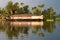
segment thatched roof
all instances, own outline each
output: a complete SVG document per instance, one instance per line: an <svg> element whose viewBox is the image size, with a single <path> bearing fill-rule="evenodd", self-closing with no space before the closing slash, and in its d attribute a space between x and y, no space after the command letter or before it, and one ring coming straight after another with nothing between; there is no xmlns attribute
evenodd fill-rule
<svg viewBox="0 0 60 40"><path fill-rule="evenodd" d="M21 17L25 17L28 16L26 17L34 16L38 16L34 14L18 14L16 15L11 15L11 17L18 17L16 16Z"/></svg>

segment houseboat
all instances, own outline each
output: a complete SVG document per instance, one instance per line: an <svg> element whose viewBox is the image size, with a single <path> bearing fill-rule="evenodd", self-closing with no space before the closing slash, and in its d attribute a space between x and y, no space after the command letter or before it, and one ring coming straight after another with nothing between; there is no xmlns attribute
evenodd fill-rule
<svg viewBox="0 0 60 40"><path fill-rule="evenodd" d="M38 15L26 14L21 14L17 15L12 15L8 18L7 16L6 19L9 20L19 20L22 21L20 20L26 21L24 20L28 21L32 21L35 20L33 21L38 20L43 20L43 15Z"/></svg>

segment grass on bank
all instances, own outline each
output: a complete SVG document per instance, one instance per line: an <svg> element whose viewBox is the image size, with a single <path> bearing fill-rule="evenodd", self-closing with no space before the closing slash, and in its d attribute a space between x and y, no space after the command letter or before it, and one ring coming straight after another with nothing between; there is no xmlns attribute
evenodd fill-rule
<svg viewBox="0 0 60 40"><path fill-rule="evenodd" d="M60 21L60 18L56 18L55 21Z"/></svg>

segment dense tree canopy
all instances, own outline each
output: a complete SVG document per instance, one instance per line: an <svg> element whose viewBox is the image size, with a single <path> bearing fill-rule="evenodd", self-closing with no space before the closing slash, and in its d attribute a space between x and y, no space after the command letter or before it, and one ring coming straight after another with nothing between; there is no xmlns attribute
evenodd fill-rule
<svg viewBox="0 0 60 40"><path fill-rule="evenodd" d="M44 16L45 21L47 19L54 19L55 17L55 12L53 8L52 7L48 8L48 9L43 11L42 13Z"/></svg>
<svg viewBox="0 0 60 40"><path fill-rule="evenodd" d="M42 15L43 14L44 15L44 19L51 19L51 18L54 18L55 12L54 9L51 7L44 10L43 8L44 8L45 5L44 4L41 4L41 5L37 5L38 6L32 7L32 10L31 11L32 11L32 13L30 12L29 5L25 5L24 3L20 3L21 5L20 6L18 2L13 3L12 1L9 1L5 8L0 9L0 15L2 15L6 17L6 16L15 15L15 14L30 14L31 13L31 14ZM43 10L42 9L43 9Z"/></svg>

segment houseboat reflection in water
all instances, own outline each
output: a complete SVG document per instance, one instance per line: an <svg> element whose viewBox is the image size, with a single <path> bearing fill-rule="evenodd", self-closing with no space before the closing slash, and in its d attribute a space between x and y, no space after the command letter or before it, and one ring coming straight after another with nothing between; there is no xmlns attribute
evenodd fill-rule
<svg viewBox="0 0 60 40"><path fill-rule="evenodd" d="M54 29L55 29L55 22L43 22L43 21L20 21L18 22L18 21L0 21L0 33L2 33L2 36L0 36L1 37L4 39L3 37L7 38L8 37L8 40L12 40L17 38L17 40L20 40L20 39L22 40L27 37L27 40L29 36L31 39L32 35L35 37L37 37L38 34L38 37L47 37L45 36L46 33L45 32L47 32L47 33L53 33ZM3 34L3 33L5 33ZM31 37L30 36L31 36ZM23 38L23 39L22 38Z"/></svg>
<svg viewBox="0 0 60 40"><path fill-rule="evenodd" d="M40 21L31 22L25 21L21 21L23 22L10 22L10 25L13 26L18 26L16 27L21 26L25 26L23 27L32 26L43 26L43 21L38 22Z"/></svg>

